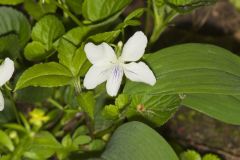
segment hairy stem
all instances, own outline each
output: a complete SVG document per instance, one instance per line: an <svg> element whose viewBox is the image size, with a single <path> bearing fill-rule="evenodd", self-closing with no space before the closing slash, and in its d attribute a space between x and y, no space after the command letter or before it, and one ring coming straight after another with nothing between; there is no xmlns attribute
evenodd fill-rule
<svg viewBox="0 0 240 160"><path fill-rule="evenodd" d="M76 24L80 26L83 26L83 23L73 14L67 9L69 8L67 8L62 4L64 3L59 3L55 1L52 1L55 5L63 10Z"/></svg>
<svg viewBox="0 0 240 160"><path fill-rule="evenodd" d="M57 108L61 110L63 110L63 106L53 99L52 98L48 98L47 101Z"/></svg>
<svg viewBox="0 0 240 160"><path fill-rule="evenodd" d="M21 124L21 122L17 109L14 98L13 98L12 94L11 94L9 89L7 88L5 89L6 93L12 102L13 104L14 113L16 117L17 122L20 124Z"/></svg>

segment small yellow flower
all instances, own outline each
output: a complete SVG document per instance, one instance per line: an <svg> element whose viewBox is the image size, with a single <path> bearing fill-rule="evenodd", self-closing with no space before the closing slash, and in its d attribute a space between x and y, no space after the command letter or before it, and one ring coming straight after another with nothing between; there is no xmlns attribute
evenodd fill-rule
<svg viewBox="0 0 240 160"><path fill-rule="evenodd" d="M30 123L38 127L41 127L43 123L47 122L49 119L49 117L47 116L45 116L45 112L43 110L39 109L35 109L29 113L30 115Z"/></svg>

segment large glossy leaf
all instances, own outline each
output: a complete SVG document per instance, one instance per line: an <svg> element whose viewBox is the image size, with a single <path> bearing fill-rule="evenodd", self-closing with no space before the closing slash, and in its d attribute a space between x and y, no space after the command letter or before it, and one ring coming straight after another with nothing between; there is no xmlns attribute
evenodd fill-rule
<svg viewBox="0 0 240 160"><path fill-rule="evenodd" d="M160 134L159 134L151 128L144 124L140 122L132 122L125 124L118 128L115 132L107 145L106 149L102 155L101 157L106 160L178 160L178 158L168 143L162 138Z"/></svg>
<svg viewBox="0 0 240 160"><path fill-rule="evenodd" d="M132 1L130 0L120 0L122 1L116 0L85 0L82 7L83 16L87 19L91 21L97 21L102 20L112 15L113 15L124 8L125 7Z"/></svg>
<svg viewBox="0 0 240 160"><path fill-rule="evenodd" d="M167 48L156 52L148 56L146 59L147 62L152 69L157 79L157 83L152 87L141 83L131 82L127 83L125 87L124 92L132 94L140 93L149 94L157 94L162 93L166 94L195 93L220 94L229 95L240 95L240 86L239 88L240 80L240 58L228 51L222 48L211 45L203 44L184 44Z"/></svg>
<svg viewBox="0 0 240 160"><path fill-rule="evenodd" d="M221 95L201 94L187 94L182 104L193 109L208 115L212 117L227 123L233 124L240 125L240 115L239 117L240 111L240 95L230 96L232 95Z"/></svg>
<svg viewBox="0 0 240 160"><path fill-rule="evenodd" d="M1 21L0 26L0 36L5 35L10 33L14 33L18 35L19 39L19 43L21 47L24 46L29 39L31 30L30 29L30 25L28 21L24 15L20 12L12 8L8 7L1 7L0 10L0 17Z"/></svg>
<svg viewBox="0 0 240 160"><path fill-rule="evenodd" d="M15 91L16 90L30 86L50 87L62 86L63 85L69 84L72 78L72 75L70 71L62 65L55 62L48 62L50 63L38 64L37 64L31 67L24 72L19 79L16 85Z"/></svg>

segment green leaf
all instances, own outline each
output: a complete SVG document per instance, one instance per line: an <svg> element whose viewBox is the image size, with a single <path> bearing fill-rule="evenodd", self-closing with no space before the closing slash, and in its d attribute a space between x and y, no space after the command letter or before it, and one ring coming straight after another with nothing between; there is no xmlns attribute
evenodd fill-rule
<svg viewBox="0 0 240 160"><path fill-rule="evenodd" d="M72 135L73 139L74 139L79 136L84 135L89 133L87 126L83 125L79 127L74 131L73 137Z"/></svg>
<svg viewBox="0 0 240 160"><path fill-rule="evenodd" d="M86 159L89 160L105 160L101 158L88 158L90 159ZM2 160L1 158L0 160ZM5 160L4 158L3 160ZM7 158L7 160L8 160L8 159Z"/></svg>
<svg viewBox="0 0 240 160"><path fill-rule="evenodd" d="M208 154L204 155L204 156L202 160L221 160L219 157L213 154Z"/></svg>
<svg viewBox="0 0 240 160"><path fill-rule="evenodd" d="M157 83L152 87L148 85L141 83L132 82L128 82L125 87L124 92L130 94L170 94L193 93L219 94L230 95L240 95L240 90L239 86L240 82L240 58L228 51L222 48L211 45L203 44L184 44L171 47L159 51L146 57L146 61L152 69L157 79Z"/></svg>
<svg viewBox="0 0 240 160"><path fill-rule="evenodd" d="M10 151L13 151L14 150L14 146L10 138L9 137L4 131L0 130L0 138L1 136L0 141L0 145L7 147Z"/></svg>
<svg viewBox="0 0 240 160"><path fill-rule="evenodd" d="M19 44L22 48L24 46L29 39L30 37L31 28L29 23L25 16L20 12L12 8L8 7L0 7L0 17L1 21L0 28L0 36L5 35L10 33L14 33L18 35L19 40Z"/></svg>
<svg viewBox="0 0 240 160"><path fill-rule="evenodd" d="M126 113L128 118L132 119L137 119L142 117L146 120L157 126L163 125L176 111L177 110L179 105L180 105L180 99L178 95L156 95L154 96L150 95L146 95L142 94L144 95L134 95L133 94L131 103L128 108Z"/></svg>
<svg viewBox="0 0 240 160"><path fill-rule="evenodd" d="M80 15L82 12L82 5L84 0L66 0L66 4L69 6L70 10L74 12L75 14Z"/></svg>
<svg viewBox="0 0 240 160"><path fill-rule="evenodd" d="M118 96L115 100L115 105L120 109L124 108L126 105L130 103L130 99L128 95L124 94L122 94L118 95Z"/></svg>
<svg viewBox="0 0 240 160"><path fill-rule="evenodd" d="M48 62L50 63L38 64L37 64L29 68L22 74L17 83L16 86L15 90L16 90L30 86L50 87L54 87L61 86L69 84L72 78L72 76L71 72L62 65L55 62Z"/></svg>
<svg viewBox="0 0 240 160"><path fill-rule="evenodd" d="M240 112L240 107L239 109L240 103L240 95L230 96L232 95L225 95L199 94L187 94L182 104L193 109L208 115L209 116L215 118L219 120L227 123L239 125L240 123L240 117L238 116Z"/></svg>
<svg viewBox="0 0 240 160"><path fill-rule="evenodd" d="M200 154L193 150L188 150L184 152L180 155L180 159L183 160L201 160L201 158Z"/></svg>
<svg viewBox="0 0 240 160"><path fill-rule="evenodd" d="M51 156L62 148L61 144L58 142L52 134L46 131L42 131L34 136L33 139L32 143L28 146L27 152L24 153L24 156L29 158L36 159L47 159L51 157Z"/></svg>
<svg viewBox="0 0 240 160"><path fill-rule="evenodd" d="M158 133L151 128L144 124L139 122L129 122L119 127L115 132L111 138L109 143L107 144L106 149L102 155L101 157L106 160L162 160L178 160L178 158L171 147L170 146Z"/></svg>
<svg viewBox="0 0 240 160"><path fill-rule="evenodd" d="M0 4L5 5L16 5L21 3L25 0L0 0Z"/></svg>
<svg viewBox="0 0 240 160"><path fill-rule="evenodd" d="M126 21L141 17L144 12L144 8L139 8L137 9L132 12L125 18L124 22L126 22Z"/></svg>
<svg viewBox="0 0 240 160"><path fill-rule="evenodd" d="M87 20L93 21L93 22L102 20L113 15L124 8L125 7L132 2L130 1L132 0L120 0L122 1L116 0L85 0L82 7L82 10L84 18L89 19Z"/></svg>
<svg viewBox="0 0 240 160"><path fill-rule="evenodd" d="M113 105L109 104L111 105L106 105L103 110L102 113L105 118L115 120L113 119L117 119L120 113L119 110L118 106Z"/></svg>
<svg viewBox="0 0 240 160"><path fill-rule="evenodd" d="M68 133L62 140L62 142L61 142L63 146L67 148L67 147L71 147L73 142L71 137Z"/></svg>
<svg viewBox="0 0 240 160"><path fill-rule="evenodd" d="M13 121L16 117L15 113L14 102L10 100L6 97L4 97L5 105L4 110L0 112L0 125L5 124L5 123Z"/></svg>
<svg viewBox="0 0 240 160"><path fill-rule="evenodd" d="M92 29L91 27L78 27L74 28L68 31L63 37L71 42L76 46L79 46L87 36Z"/></svg>
<svg viewBox="0 0 240 160"><path fill-rule="evenodd" d="M99 33L95 35L89 37L88 40L89 41L96 43L106 42L107 43L112 43L118 36L121 32L121 30L116 30L114 31L107 32L101 33Z"/></svg>
<svg viewBox="0 0 240 160"><path fill-rule="evenodd" d="M53 88L49 88L33 87L28 87L17 91L15 95L16 100L21 102L25 102L32 103L41 102L45 100L50 97L53 93Z"/></svg>
<svg viewBox="0 0 240 160"><path fill-rule="evenodd" d="M32 138L27 135L25 135L22 137L21 138L15 150L11 153L11 157L10 160L17 160L22 159L22 157L24 153L28 148L32 142Z"/></svg>
<svg viewBox="0 0 240 160"><path fill-rule="evenodd" d="M71 134L67 134L62 140L62 145L64 148L57 153L57 157L60 159L68 159L66 158L70 156L68 155L72 153L71 152L79 150L78 149L78 145L74 144L74 142L70 135Z"/></svg>
<svg viewBox="0 0 240 160"><path fill-rule="evenodd" d="M77 48L76 46L66 39L65 38L61 38L59 41L58 47L57 47L59 62L67 67L73 72L75 73L76 72L74 66L72 66L72 64L73 58Z"/></svg>
<svg viewBox="0 0 240 160"><path fill-rule="evenodd" d="M4 155L0 157L0 160L11 160L11 156L9 155ZM100 158L100 160L101 160L101 159Z"/></svg>
<svg viewBox="0 0 240 160"><path fill-rule="evenodd" d="M45 59L49 54L45 48L45 47L42 43L37 41L33 41L33 42L27 44L27 45L24 50L24 55L27 60L32 61L39 61Z"/></svg>
<svg viewBox="0 0 240 160"><path fill-rule="evenodd" d="M85 61L80 70L79 75L81 76L85 76L87 72L92 65L89 61Z"/></svg>
<svg viewBox="0 0 240 160"><path fill-rule="evenodd" d="M212 4L216 2L216 0L164 0L165 3L175 9L180 12L188 12L198 7L204 6Z"/></svg>
<svg viewBox="0 0 240 160"><path fill-rule="evenodd" d="M40 19L35 25L32 30L32 38L34 41L38 41L45 45L46 45L46 50L50 50L52 47L54 41L62 35L64 34L65 30L65 29L61 21L56 17L52 15L47 15Z"/></svg>
<svg viewBox="0 0 240 160"><path fill-rule="evenodd" d="M96 101L94 97L94 93L91 91L84 93L80 93L77 98L80 106L83 110L84 111L93 119L94 119L94 113L95 105Z"/></svg>
<svg viewBox="0 0 240 160"><path fill-rule="evenodd" d="M28 13L30 15L35 19L37 20L39 19L46 14L52 13L56 13L55 12L57 8L55 4L51 3L44 3L44 4L40 1L37 2L33 0L24 0L24 7L25 9Z"/></svg>
<svg viewBox="0 0 240 160"><path fill-rule="evenodd" d="M12 59L15 59L19 57L20 56L19 51L20 51L19 40L18 36L15 34L8 34L8 35L0 37L0 58L2 59L6 57L8 57Z"/></svg>
<svg viewBox="0 0 240 160"><path fill-rule="evenodd" d="M73 84L74 84L75 81L75 85L72 85L65 87L64 90L61 91L61 95L63 96L64 103L69 105L70 106L72 107L70 108L78 108L79 106L78 102L77 101L76 91L76 87L79 87L78 89L80 89L80 84L79 83L81 81L77 81L79 82L77 83L76 83L78 78L75 77L73 81ZM59 95L60 97L60 94Z"/></svg>
<svg viewBox="0 0 240 160"><path fill-rule="evenodd" d="M6 123L8 124L4 124L5 129L6 128L15 130L23 133L27 133L29 131L23 126L21 125L23 124L19 125L21 124L11 123Z"/></svg>
<svg viewBox="0 0 240 160"><path fill-rule="evenodd" d="M74 76L76 76L78 75L81 68L86 60L86 56L83 50L83 44L82 46L78 48L73 44L71 42L64 38L61 38L61 39L58 46L57 51L58 49L58 54L59 62L64 65L71 71Z"/></svg>
<svg viewBox="0 0 240 160"><path fill-rule="evenodd" d="M144 8L139 8L135 10L128 15L124 20L124 22L126 22L133 19L140 18L144 12Z"/></svg>
<svg viewBox="0 0 240 160"><path fill-rule="evenodd" d="M240 1L238 0L230 0L230 1L238 10L239 12L240 8Z"/></svg>
<svg viewBox="0 0 240 160"><path fill-rule="evenodd" d="M139 20L128 20L128 21L121 23L115 28L119 29L123 29L122 30L127 27L130 26L137 26L141 25L141 21Z"/></svg>
<svg viewBox="0 0 240 160"><path fill-rule="evenodd" d="M73 143L76 145L82 145L90 143L91 139L91 137L86 135L81 135L73 139Z"/></svg>
<svg viewBox="0 0 240 160"><path fill-rule="evenodd" d="M106 143L104 143L106 142L100 139L94 139L92 142L87 145L84 146L85 150L88 151L102 151L105 146Z"/></svg>

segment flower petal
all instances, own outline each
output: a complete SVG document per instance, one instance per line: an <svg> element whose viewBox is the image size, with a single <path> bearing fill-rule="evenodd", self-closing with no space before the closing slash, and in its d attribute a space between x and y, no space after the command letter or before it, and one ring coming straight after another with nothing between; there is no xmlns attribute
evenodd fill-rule
<svg viewBox="0 0 240 160"><path fill-rule="evenodd" d="M1 112L4 108L4 98L1 91L0 92L0 110Z"/></svg>
<svg viewBox="0 0 240 160"><path fill-rule="evenodd" d="M124 66L124 72L127 78L131 80L131 81L142 82L146 83L153 86L156 82L156 79L152 71L151 70L145 63L141 62L137 63L133 62L132 63L126 64Z"/></svg>
<svg viewBox="0 0 240 160"><path fill-rule="evenodd" d="M93 65L88 71L86 75L85 76L83 84L85 88L89 89L93 89L94 88L108 79L111 73L111 67L110 65L100 66Z"/></svg>
<svg viewBox="0 0 240 160"><path fill-rule="evenodd" d="M14 63L11 59L7 58L6 58L2 64L0 66L0 86L4 85L12 76L14 71Z"/></svg>
<svg viewBox="0 0 240 160"><path fill-rule="evenodd" d="M145 49L147 45L147 38L142 31L138 31L131 37L128 40L124 46L122 52L121 59L125 61L136 61L140 59L143 55L145 51Z"/></svg>
<svg viewBox="0 0 240 160"><path fill-rule="evenodd" d="M115 60L117 59L114 51L113 48L106 43L105 42L98 45L96 45L92 43L87 43L84 48L84 50L89 61L93 64L100 64L113 61L117 61Z"/></svg>
<svg viewBox="0 0 240 160"><path fill-rule="evenodd" d="M107 81L106 87L107 91L107 93L111 96L116 96L120 87L122 81L123 73L123 68L117 65L112 69L111 75Z"/></svg>

